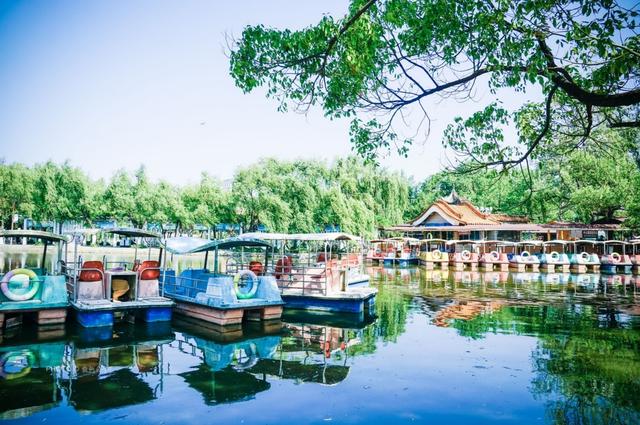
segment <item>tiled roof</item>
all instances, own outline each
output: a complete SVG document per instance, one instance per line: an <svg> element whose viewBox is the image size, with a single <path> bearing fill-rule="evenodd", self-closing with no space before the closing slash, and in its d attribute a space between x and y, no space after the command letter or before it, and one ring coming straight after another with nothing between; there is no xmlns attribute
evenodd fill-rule
<svg viewBox="0 0 640 425"><path fill-rule="evenodd" d="M484 214L468 201L462 200L456 204L450 204L442 200L437 200L434 204L441 208L443 211L448 213L455 217L462 225L481 224L499 224L498 221L489 218L489 214Z"/></svg>
<svg viewBox="0 0 640 425"><path fill-rule="evenodd" d="M516 216L504 214L489 214L490 218L496 221L498 221L502 223L513 223L511 224L520 223L530 223L530 221L528 217L524 216Z"/></svg>

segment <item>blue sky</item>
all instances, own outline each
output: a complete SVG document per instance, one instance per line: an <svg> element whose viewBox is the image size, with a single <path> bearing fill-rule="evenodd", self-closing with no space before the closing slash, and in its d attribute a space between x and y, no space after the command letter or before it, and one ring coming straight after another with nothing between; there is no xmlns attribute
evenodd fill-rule
<svg viewBox="0 0 640 425"><path fill-rule="evenodd" d="M245 25L258 23L281 28L299 28L316 23L324 13L344 15L348 1L172 1L0 1L0 157L9 162L37 163L50 159L60 162L68 159L95 178L109 176L118 168L134 169L143 163L153 179L163 178L178 184L196 181L202 170L226 180L240 166L248 165L262 157L332 159L350 154L347 121L329 121L317 109L306 115L276 112L276 105L259 91L246 95L236 88L228 73L228 60L225 54L225 35L239 35ZM451 101L432 105L432 134L426 143L415 145L407 159L393 155L381 161L384 165L420 180L439 170L446 160L438 136L455 115L471 112L480 106L472 102L462 105ZM490 100L480 89L478 99L482 102Z"/></svg>

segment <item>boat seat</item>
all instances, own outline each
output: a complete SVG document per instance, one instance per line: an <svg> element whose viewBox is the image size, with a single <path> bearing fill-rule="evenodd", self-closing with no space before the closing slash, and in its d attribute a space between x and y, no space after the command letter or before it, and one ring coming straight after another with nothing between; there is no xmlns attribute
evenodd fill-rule
<svg viewBox="0 0 640 425"><path fill-rule="evenodd" d="M85 261L82 266L78 279L79 280L85 282L102 282L103 278L104 267L102 261Z"/></svg>
<svg viewBox="0 0 640 425"><path fill-rule="evenodd" d="M257 275L262 275L264 272L264 268L262 263L258 261L251 261L249 264L249 270L256 274Z"/></svg>
<svg viewBox="0 0 640 425"><path fill-rule="evenodd" d="M136 268L133 270L138 272L138 275L141 280L154 280L159 278L160 274L159 265L160 267L159 261L148 260L144 261Z"/></svg>

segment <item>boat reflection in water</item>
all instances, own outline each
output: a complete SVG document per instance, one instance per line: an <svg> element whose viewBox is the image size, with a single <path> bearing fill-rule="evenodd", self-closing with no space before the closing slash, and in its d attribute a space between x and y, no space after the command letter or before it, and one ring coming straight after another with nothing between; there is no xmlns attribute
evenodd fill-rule
<svg viewBox="0 0 640 425"><path fill-rule="evenodd" d="M65 365L63 372L65 390L69 404L77 411L85 413L98 412L110 409L149 402L157 397L162 374L161 361L162 346L171 342L175 338L169 322L156 322L144 326L125 323L113 328L92 329L78 328L68 346L69 360Z"/></svg>
<svg viewBox="0 0 640 425"><path fill-rule="evenodd" d="M62 392L59 383L60 374L58 369L62 366L66 348L65 331L63 327L56 327L45 332L39 332L35 329L19 329L19 333L11 334L5 334L3 343L0 347L0 410L0 419L13 419L31 416L36 413L50 409L59 405L62 399Z"/></svg>
<svg viewBox="0 0 640 425"><path fill-rule="evenodd" d="M246 324L229 331L187 320L179 320L171 324L163 322L143 325L120 323L112 327L88 329L73 324L53 330L17 328L14 334L6 334L0 346L0 418L7 419L26 417L52 408L68 406L80 414L95 413L146 403L162 397L167 379L183 382L185 387L197 392L206 406L252 399L256 394L270 389L273 379L333 385L343 381L349 373L348 355L361 343L363 330L375 320L374 316L350 315L333 315L305 312L289 312L286 317L289 322L274 321Z"/></svg>

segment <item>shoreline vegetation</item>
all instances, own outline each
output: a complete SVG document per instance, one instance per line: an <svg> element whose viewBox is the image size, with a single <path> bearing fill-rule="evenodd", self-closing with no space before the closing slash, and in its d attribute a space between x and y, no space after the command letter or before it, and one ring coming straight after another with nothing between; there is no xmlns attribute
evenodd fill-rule
<svg viewBox="0 0 640 425"><path fill-rule="evenodd" d="M376 237L378 228L407 222L419 215L425 207L453 190L487 212L526 216L534 222L567 221L587 223L600 219L623 218L627 228L636 228L640 222L640 198L634 195L640 192L640 148L637 132L629 132L626 138L617 133L609 135L610 143L606 153L596 148L576 150L560 160L540 160L527 170L514 169L501 172L490 168L467 174L462 163L457 169L441 171L420 182L414 182L411 178L353 157L327 162L311 160L282 161L274 159L264 159L250 166L238 169L231 181L223 182L205 172L196 184L177 186L163 180L154 182L149 179L145 167L141 165L133 174L121 168L108 179L91 180L82 169L68 163L58 164L49 162L28 167L23 164L0 162L0 228L11 229L11 217L20 217L14 226L21 227L25 218L54 224L54 231L60 232L62 222L75 222L91 228L101 221L116 221L119 226L150 227L184 233L197 228L213 229L220 224L242 227L244 232L260 228L270 232L317 232L339 230L369 238Z"/></svg>

